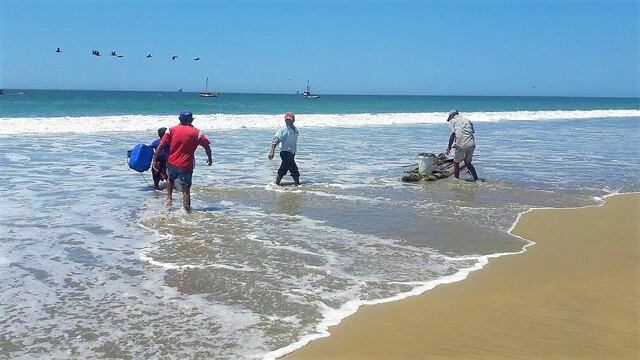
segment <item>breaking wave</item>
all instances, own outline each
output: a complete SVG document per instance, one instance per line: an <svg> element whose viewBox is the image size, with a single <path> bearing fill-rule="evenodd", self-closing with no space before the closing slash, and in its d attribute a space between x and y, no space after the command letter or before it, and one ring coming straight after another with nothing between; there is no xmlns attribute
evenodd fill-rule
<svg viewBox="0 0 640 360"><path fill-rule="evenodd" d="M25 134L86 133L152 131L178 122L176 116L133 115L113 116L4 118L0 118L0 135ZM299 114L296 122L305 127L351 127L443 123L446 118L446 112L428 112L426 113L328 114ZM562 119L569 120L599 118L621 118L640 117L640 109L628 110L524 111L498 112L468 112L463 114L475 122L525 121L558 120ZM252 115L216 114L196 115L195 125L202 130L231 130L244 128L263 129L272 129L282 125L282 115Z"/></svg>

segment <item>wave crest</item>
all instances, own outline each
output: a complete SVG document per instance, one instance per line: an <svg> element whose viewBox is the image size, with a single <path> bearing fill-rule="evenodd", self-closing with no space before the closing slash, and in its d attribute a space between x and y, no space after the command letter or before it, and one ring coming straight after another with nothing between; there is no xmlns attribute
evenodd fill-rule
<svg viewBox="0 0 640 360"><path fill-rule="evenodd" d="M29 134L81 133L154 131L160 127L167 127L177 123L176 115L119 115L117 116L56 117L0 118L0 135ZM304 127L351 127L443 123L447 117L445 112L429 112L425 113L331 114L301 114L297 116L297 123ZM520 121L532 121L573 119L640 117L640 110L579 110L573 111L559 110L557 111L522 111L500 112L469 112L463 114L475 122ZM283 124L283 115L257 115L214 114L196 115L195 125L202 130L230 130L243 128L262 129L274 129Z"/></svg>

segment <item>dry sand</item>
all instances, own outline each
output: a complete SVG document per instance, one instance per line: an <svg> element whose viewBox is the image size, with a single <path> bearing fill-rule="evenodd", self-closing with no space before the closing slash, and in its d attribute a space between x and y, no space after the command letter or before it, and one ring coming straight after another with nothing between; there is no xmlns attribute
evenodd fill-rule
<svg viewBox="0 0 640 360"><path fill-rule="evenodd" d="M331 336L311 343L286 357L286 359L582 359L640 359L640 193L608 197L604 206L575 209L540 209L531 211L522 216L512 233L537 242L526 253L493 259L484 269L470 274L465 281L440 286L422 295L396 302L364 307L335 327L330 328Z"/></svg>

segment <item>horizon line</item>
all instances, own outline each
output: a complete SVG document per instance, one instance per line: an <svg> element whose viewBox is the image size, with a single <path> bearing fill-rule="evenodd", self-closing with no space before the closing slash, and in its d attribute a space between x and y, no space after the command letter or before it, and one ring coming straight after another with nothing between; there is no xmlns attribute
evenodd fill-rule
<svg viewBox="0 0 640 360"><path fill-rule="evenodd" d="M378 96L382 97L391 96L420 97L496 97L519 98L529 97L542 98L604 98L627 99L636 99L640 100L640 96L602 96L590 95L586 96L566 95L467 95L453 95L431 94L362 94L340 93L323 93L317 95L326 96ZM49 89L27 88L0 88L4 90L29 91L77 91L100 92L133 92L166 93L180 93L197 94L201 91L154 90L132 90L110 89ZM218 91L219 94L248 95L281 95L302 96L298 93L281 93L259 92L224 92Z"/></svg>

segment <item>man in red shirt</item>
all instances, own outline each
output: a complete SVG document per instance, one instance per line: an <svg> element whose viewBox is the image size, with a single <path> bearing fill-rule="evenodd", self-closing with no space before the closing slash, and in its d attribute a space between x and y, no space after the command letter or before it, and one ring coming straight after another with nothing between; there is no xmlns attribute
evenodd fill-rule
<svg viewBox="0 0 640 360"><path fill-rule="evenodd" d="M192 126L193 116L191 112L187 111L182 111L179 116L180 124L169 129L163 137L153 156L152 162L154 169L158 169L158 156L162 153L162 149L166 146L170 146L170 150L167 162L167 172L168 176L167 197L169 204L171 203L174 181L178 179L182 188L183 202L183 206L186 211L191 212L191 207L190 190L192 183L192 175L195 163L194 154L199 144L204 148L208 158L207 161L208 166L212 166L212 156L210 146L210 142L205 135L201 133L198 129Z"/></svg>

